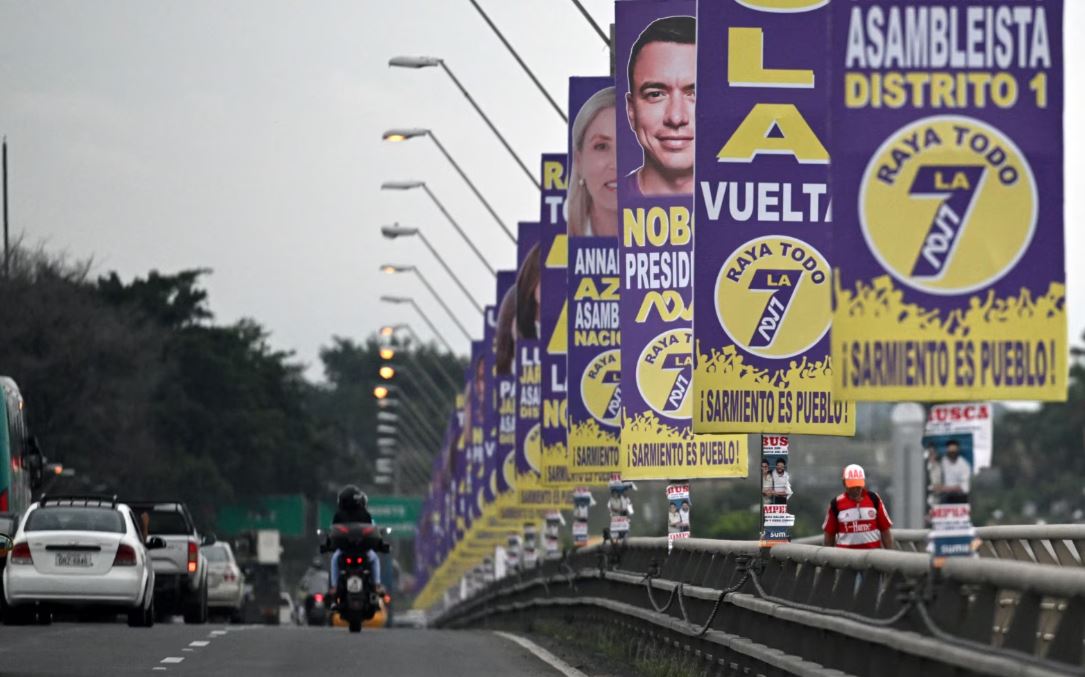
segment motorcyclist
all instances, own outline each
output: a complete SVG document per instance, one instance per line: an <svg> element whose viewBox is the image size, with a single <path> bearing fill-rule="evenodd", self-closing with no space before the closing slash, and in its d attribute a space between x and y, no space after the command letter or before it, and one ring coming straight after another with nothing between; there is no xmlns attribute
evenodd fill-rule
<svg viewBox="0 0 1085 677"><path fill-rule="evenodd" d="M354 485L347 485L340 490L337 501L337 509L332 521L333 524L350 523L365 523L374 524L373 520L367 508L367 496L361 489ZM376 552L369 550L367 556L373 581L374 588L378 595L384 595L384 590L380 583L381 579L381 567L379 558ZM341 550L337 549L331 557L330 589L335 591L338 585L340 569Z"/></svg>

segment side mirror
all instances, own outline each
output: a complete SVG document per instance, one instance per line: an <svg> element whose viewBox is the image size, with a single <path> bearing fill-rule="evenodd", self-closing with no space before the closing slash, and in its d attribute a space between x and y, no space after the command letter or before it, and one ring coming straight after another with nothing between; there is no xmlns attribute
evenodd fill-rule
<svg viewBox="0 0 1085 677"><path fill-rule="evenodd" d="M201 545L205 546L214 545L217 541L215 534L209 533L202 538Z"/></svg>
<svg viewBox="0 0 1085 677"><path fill-rule="evenodd" d="M167 544L165 540L159 536L152 536L147 539L146 543L146 547L148 550L161 549L166 548Z"/></svg>
<svg viewBox="0 0 1085 677"><path fill-rule="evenodd" d="M12 538L5 534L0 534L0 555L5 557L12 548L13 546L13 542Z"/></svg>
<svg viewBox="0 0 1085 677"><path fill-rule="evenodd" d="M391 536L393 530L389 527L385 527L381 529L381 534L385 536Z"/></svg>

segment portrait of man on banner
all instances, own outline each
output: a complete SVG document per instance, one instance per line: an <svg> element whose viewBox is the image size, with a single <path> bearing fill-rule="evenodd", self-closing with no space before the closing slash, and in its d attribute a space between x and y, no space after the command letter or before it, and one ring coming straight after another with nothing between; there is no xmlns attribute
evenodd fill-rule
<svg viewBox="0 0 1085 677"><path fill-rule="evenodd" d="M694 183L694 112L696 100L696 20L689 16L671 16L655 20L645 28L632 47L628 64L628 90L625 94L626 113L629 125L635 134L643 153L643 164L622 179L632 195L652 196L667 195L692 195Z"/></svg>

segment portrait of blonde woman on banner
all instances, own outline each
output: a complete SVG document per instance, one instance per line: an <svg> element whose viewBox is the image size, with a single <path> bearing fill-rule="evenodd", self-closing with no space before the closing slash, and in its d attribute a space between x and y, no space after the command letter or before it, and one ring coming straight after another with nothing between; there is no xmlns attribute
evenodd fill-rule
<svg viewBox="0 0 1085 677"><path fill-rule="evenodd" d="M598 91L585 102L577 114L572 126L572 160L566 205L569 236L618 237L617 176L616 147L615 139L616 127L615 88L611 86Z"/></svg>

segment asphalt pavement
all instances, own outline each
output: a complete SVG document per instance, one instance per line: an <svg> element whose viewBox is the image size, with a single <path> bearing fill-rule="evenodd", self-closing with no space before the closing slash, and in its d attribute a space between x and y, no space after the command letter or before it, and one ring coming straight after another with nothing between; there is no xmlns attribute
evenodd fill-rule
<svg viewBox="0 0 1085 677"><path fill-rule="evenodd" d="M129 628L122 623L55 623L49 626L0 626L0 676L22 675L227 675L231 677L267 677L271 675L380 675L384 677L467 677L502 676L551 677L562 674L519 644L492 632L397 629L370 630L352 636L345 628L325 628L256 626L159 624L149 629Z"/></svg>

